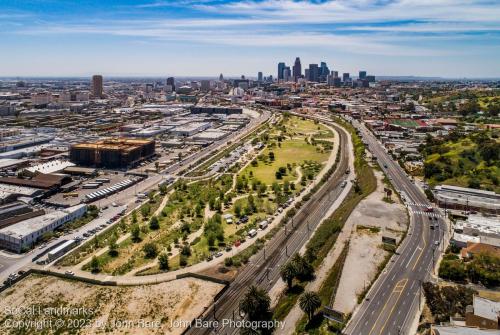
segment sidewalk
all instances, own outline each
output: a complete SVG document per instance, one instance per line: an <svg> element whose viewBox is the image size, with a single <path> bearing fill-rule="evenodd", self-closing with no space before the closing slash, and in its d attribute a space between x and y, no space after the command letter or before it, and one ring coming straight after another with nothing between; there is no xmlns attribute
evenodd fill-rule
<svg viewBox="0 0 500 335"><path fill-rule="evenodd" d="M270 229L278 225L285 216L288 211L285 211L275 216L266 230L259 230L256 237L249 239L242 243L239 247L235 247L229 252L224 251L222 256L209 261L201 262L188 267L160 274L144 276L116 276L105 274L95 274L77 269L75 271L75 279L80 277L103 281L114 281L119 285L138 285L156 283L167 281L175 280L177 275L192 272L199 272L219 265L223 263L226 257L234 255L252 245L256 239L264 237ZM295 204L303 198L317 184L330 168L334 165L339 148L339 144L337 140L327 162L313 182L309 184L301 194L295 198L289 208L294 208ZM51 271L63 273L68 269L53 269L52 267ZM347 194L350 184L344 189L342 194ZM351 173L348 178L351 179L354 175L353 173L354 169L350 168ZM335 135L335 139L339 138L335 130L331 128ZM339 198L334 204L340 203ZM353 148L351 142L349 147ZM352 166L352 161L349 165Z"/></svg>
<svg viewBox="0 0 500 335"><path fill-rule="evenodd" d="M339 234L333 247L329 252L317 270L315 279L308 283L305 288L306 291L318 291L322 283L326 278L330 269L331 269L337 260L343 249L344 245L348 240L354 226L353 222L349 225L344 226ZM294 334L297 322L301 319L304 314L297 303L295 305L283 321L284 321L284 328L276 330L275 334L282 335ZM339 196L332 205L324 216L324 220L331 216L344 200L352 187L352 183L348 183ZM352 143L349 135L349 151L351 154L349 157L349 167L350 173L348 176L348 180L355 179L353 150ZM274 302L275 304L280 293L286 288L286 284L280 279L271 290L270 295L275 297ZM301 248L300 253L303 254L306 249L306 244ZM317 229L321 223L315 228Z"/></svg>

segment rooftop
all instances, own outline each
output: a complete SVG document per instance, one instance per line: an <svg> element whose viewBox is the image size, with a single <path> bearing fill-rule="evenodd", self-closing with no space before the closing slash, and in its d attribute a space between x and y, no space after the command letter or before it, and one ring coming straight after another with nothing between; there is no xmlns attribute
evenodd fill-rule
<svg viewBox="0 0 500 335"><path fill-rule="evenodd" d="M77 211L86 206L87 205L81 204L75 206L51 212L41 216L25 220L10 226L0 229L0 234L8 235L18 239L20 239L33 233L38 231L54 222L54 221L64 217L67 215Z"/></svg>

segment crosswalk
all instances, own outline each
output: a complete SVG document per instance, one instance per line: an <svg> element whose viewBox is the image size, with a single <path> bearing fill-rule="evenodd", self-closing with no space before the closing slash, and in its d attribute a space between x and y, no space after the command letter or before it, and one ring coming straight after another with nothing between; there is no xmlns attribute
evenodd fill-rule
<svg viewBox="0 0 500 335"><path fill-rule="evenodd" d="M407 202L406 204L410 206L421 207L426 207L429 205L418 203Z"/></svg>
<svg viewBox="0 0 500 335"><path fill-rule="evenodd" d="M413 214L424 215L424 216L440 218L444 218L444 215L443 215L439 213L434 212L430 212L414 210L411 208L409 208L409 212Z"/></svg>

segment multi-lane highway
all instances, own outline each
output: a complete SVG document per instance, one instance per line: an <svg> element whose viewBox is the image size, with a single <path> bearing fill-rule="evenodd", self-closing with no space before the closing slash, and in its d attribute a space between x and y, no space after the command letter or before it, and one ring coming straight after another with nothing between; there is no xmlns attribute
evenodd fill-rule
<svg viewBox="0 0 500 335"><path fill-rule="evenodd" d="M340 160L335 171L323 186L301 208L287 225L285 229L281 229L272 239L267 242L265 248L254 255L225 292L201 318L212 325L214 320L240 320L239 309L239 302L251 285L257 285L268 292L280 278L279 268L306 243L315 228L324 217L329 208L342 191L341 184L345 177L345 172L348 166L350 152L348 142L347 133L341 128L331 123L336 129L340 136ZM231 334L238 333L240 329L229 327L224 327L219 322L219 328L191 328L188 334Z"/></svg>
<svg viewBox="0 0 500 335"><path fill-rule="evenodd" d="M343 333L351 335L385 335L410 334L413 323L419 312L421 293L421 283L429 278L439 254L442 243L446 225L437 209L429 209L431 205L424 194L411 181L400 166L389 155L373 135L359 122L352 120L352 124L359 130L370 151L376 156L381 167L389 178L395 189L405 196L410 218L410 225L407 236L398 249L386 268L373 285L366 298L353 315ZM431 229L431 224L437 227Z"/></svg>

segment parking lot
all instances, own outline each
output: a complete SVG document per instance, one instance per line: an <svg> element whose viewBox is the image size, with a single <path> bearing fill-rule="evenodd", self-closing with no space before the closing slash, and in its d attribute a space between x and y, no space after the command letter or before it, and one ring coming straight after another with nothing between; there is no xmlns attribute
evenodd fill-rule
<svg viewBox="0 0 500 335"><path fill-rule="evenodd" d="M116 172L104 171L101 175L91 178L74 177L74 180L77 180L81 183L75 189L65 193L58 193L50 197L44 201L46 204L60 206L73 206L85 201L86 195L104 190L127 180L136 180L136 177L128 176L121 172ZM106 180L103 182L99 182L99 180Z"/></svg>

